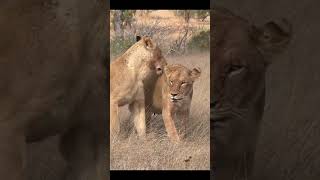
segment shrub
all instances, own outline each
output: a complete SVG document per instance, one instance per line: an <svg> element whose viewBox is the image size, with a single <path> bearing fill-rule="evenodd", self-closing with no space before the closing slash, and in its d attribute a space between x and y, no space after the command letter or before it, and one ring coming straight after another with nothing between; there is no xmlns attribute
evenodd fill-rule
<svg viewBox="0 0 320 180"><path fill-rule="evenodd" d="M190 41L188 43L187 48L188 46L188 51L201 50L199 51L208 50L210 46L210 31L208 30L204 30L195 35L191 37Z"/></svg>
<svg viewBox="0 0 320 180"><path fill-rule="evenodd" d="M117 36L111 40L110 45L110 51L111 57L114 57L119 55L123 53L130 47L135 43L135 39L134 35L132 38L124 38Z"/></svg>
<svg viewBox="0 0 320 180"><path fill-rule="evenodd" d="M178 10L174 11L174 14L179 17L188 18L196 18L202 21L204 21L204 19L206 19L209 15L210 17L210 12L207 10Z"/></svg>

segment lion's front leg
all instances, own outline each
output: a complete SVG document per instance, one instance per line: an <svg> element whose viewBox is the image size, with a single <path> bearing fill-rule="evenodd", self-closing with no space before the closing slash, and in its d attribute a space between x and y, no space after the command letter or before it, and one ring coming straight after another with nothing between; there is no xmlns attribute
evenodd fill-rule
<svg viewBox="0 0 320 180"><path fill-rule="evenodd" d="M145 117L146 121L146 133L150 133L151 129L152 114L152 112L150 108L149 109L147 105L145 108L146 108L145 112L146 118Z"/></svg>
<svg viewBox="0 0 320 180"><path fill-rule="evenodd" d="M9 127L10 126L8 122L2 121L0 125L0 179L9 180L25 180L26 176L25 166L24 166L26 159L25 155L26 147L25 136L24 138L23 132L19 132L19 128L13 126Z"/></svg>
<svg viewBox="0 0 320 180"><path fill-rule="evenodd" d="M129 105L129 110L130 108L132 119L133 117L134 125L135 127L139 137L144 138L146 135L146 124L145 105L145 99L143 86L142 81L140 84L139 82L139 86L135 99L135 101Z"/></svg>
<svg viewBox="0 0 320 180"><path fill-rule="evenodd" d="M118 114L119 108L117 103L112 100L110 100L110 131L111 137L117 136L120 132L120 124Z"/></svg>
<svg viewBox="0 0 320 180"><path fill-rule="evenodd" d="M179 130L181 137L182 138L186 138L187 134L187 126L189 119L189 112L190 112L188 108L187 110L183 110L178 112L177 115L177 121L179 121L180 125L180 132Z"/></svg>
<svg viewBox="0 0 320 180"><path fill-rule="evenodd" d="M162 113L165 126L167 132L170 139L174 141L180 141L180 138L178 132L177 132L171 109L170 110L169 106L166 106L166 102L163 106L163 108Z"/></svg>

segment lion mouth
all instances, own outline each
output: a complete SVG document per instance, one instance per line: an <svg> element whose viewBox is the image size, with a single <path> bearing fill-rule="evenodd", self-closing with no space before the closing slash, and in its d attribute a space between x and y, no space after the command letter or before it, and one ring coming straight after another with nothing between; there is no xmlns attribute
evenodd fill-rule
<svg viewBox="0 0 320 180"><path fill-rule="evenodd" d="M161 70L157 70L156 73L158 75L162 75L163 71Z"/></svg>
<svg viewBox="0 0 320 180"><path fill-rule="evenodd" d="M183 99L184 98L180 98L172 97L170 98L171 102L178 102L178 101Z"/></svg>

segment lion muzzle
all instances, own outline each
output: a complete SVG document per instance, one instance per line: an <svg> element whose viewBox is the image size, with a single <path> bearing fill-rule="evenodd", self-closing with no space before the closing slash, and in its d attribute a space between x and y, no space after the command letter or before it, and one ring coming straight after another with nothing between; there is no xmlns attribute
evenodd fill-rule
<svg viewBox="0 0 320 180"><path fill-rule="evenodd" d="M176 96L178 95L176 94L171 94L170 97L171 102L176 102L183 99L181 96L180 98Z"/></svg>

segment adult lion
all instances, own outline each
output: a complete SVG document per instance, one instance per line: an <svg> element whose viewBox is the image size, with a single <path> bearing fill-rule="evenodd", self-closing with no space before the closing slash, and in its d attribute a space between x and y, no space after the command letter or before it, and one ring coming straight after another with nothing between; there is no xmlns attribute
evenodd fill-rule
<svg viewBox="0 0 320 180"><path fill-rule="evenodd" d="M186 132L186 124L188 121L190 109L193 93L193 85L194 81L200 77L201 72L200 68L194 68L191 70L182 65L178 64L174 64L165 66L164 72L160 78L158 78L155 84L153 91L149 93L152 94L152 99L148 99L146 104L150 109L146 112L150 115L147 116L150 118L152 113L162 114L166 130L170 139L174 141L180 141L180 137L175 124L179 124L182 129L181 137L184 137Z"/></svg>
<svg viewBox="0 0 320 180"><path fill-rule="evenodd" d="M110 68L110 128L112 136L117 135L120 131L118 112L119 110L119 106L123 106L128 104L131 112L131 118L133 118L134 124L139 137L144 137L146 132L145 115L145 103L144 86L143 81L155 73L158 75L162 74L163 66L167 64L158 46L154 43L150 37L141 37L143 38L137 37L137 42L129 48L126 52L111 63Z"/></svg>
<svg viewBox="0 0 320 180"><path fill-rule="evenodd" d="M67 164L65 178L72 180L87 179L105 179L108 173L106 167L106 143L104 138L107 134L105 130L107 118L105 108L109 104L104 101L106 86L107 27L106 0L91 1L87 0L79 1L68 0L44 1L33 0L29 1L14 0L12 1L1 1L0 10L0 100L0 179L7 180L25 180L30 175L26 165L31 165L27 162L27 144L44 140L51 136L60 135L61 139L60 143L60 150ZM45 166L53 169L60 168L61 164L49 164ZM54 174L44 174L48 179L63 179L63 177L57 177L53 178ZM57 154L47 154L47 152L39 152L53 158ZM54 142L48 143L59 146Z"/></svg>
<svg viewBox="0 0 320 180"><path fill-rule="evenodd" d="M265 100L265 75L267 67L272 62L271 58L286 49L292 37L292 30L291 25L287 20L283 19L266 23L263 27L258 27L254 26L246 20L238 16L223 8L215 8L213 11L213 45L212 43L213 61L211 64L211 82L211 102L210 106L211 110L211 139L213 146L211 165L213 167L214 179L220 180L241 179L250 179L254 160L255 149L257 137L259 133L259 126L263 115Z"/></svg>

